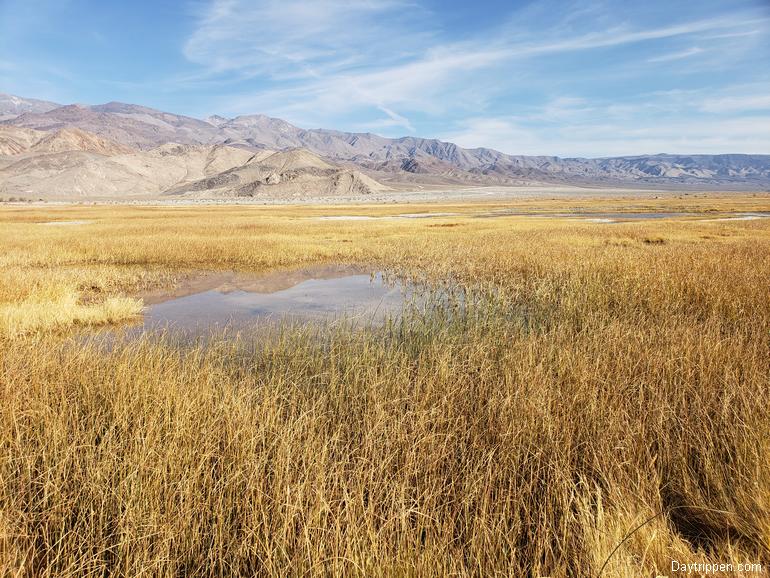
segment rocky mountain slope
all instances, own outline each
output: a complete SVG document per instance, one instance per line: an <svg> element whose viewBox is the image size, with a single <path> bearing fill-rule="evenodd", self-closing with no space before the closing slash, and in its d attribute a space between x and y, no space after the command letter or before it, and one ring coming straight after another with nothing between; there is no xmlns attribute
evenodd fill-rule
<svg viewBox="0 0 770 578"><path fill-rule="evenodd" d="M7 126L0 128L0 146L5 154L0 159L0 196L53 199L92 198L107 198L170 194L215 197L292 197L358 195L384 190L383 186L357 171L333 165L304 149L294 149L278 152L267 150L254 151L225 145L198 145L167 143L150 150L136 150L79 129L61 129L48 132Z"/></svg>
<svg viewBox="0 0 770 578"><path fill-rule="evenodd" d="M119 197L142 195L158 195L173 187L207 177L240 165L253 156L249 151L222 145L189 145L167 144L149 151L134 151L110 156L87 150L71 150L44 154L28 153L16 155L16 161L0 168L0 194L38 198Z"/></svg>
<svg viewBox="0 0 770 578"><path fill-rule="evenodd" d="M486 148L467 149L440 140L409 137L391 139L368 133L350 133L321 129L301 129L285 121L261 115L240 116L232 119L216 116L201 120L136 105L113 102L97 106L70 105L46 109L50 104L20 106L14 118L6 118L0 125L21 132L0 134L0 155L13 155L30 148L35 134L23 130L54 131L74 128L129 147L148 151L169 143L202 146L224 145L254 152L267 150L304 149L345 168L351 173L349 187L361 187L361 178L367 175L376 181L405 185L411 183L512 185L542 183L606 186L678 188L770 189L770 155L658 155L618 157L597 159L510 155ZM237 175L238 186L255 185L250 172ZM0 167L9 165L7 158L1 157ZM195 187L203 187L203 181L212 175L205 175ZM229 177L234 184L237 178L234 172Z"/></svg>
<svg viewBox="0 0 770 578"><path fill-rule="evenodd" d="M290 149L270 154L263 152L258 153L245 164L197 181L176 186L170 193L192 196L259 197L309 197L360 196L389 189L356 170L347 169L332 165L305 149Z"/></svg>
<svg viewBox="0 0 770 578"><path fill-rule="evenodd" d="M4 126L0 125L0 155L5 156L12 156L29 151L34 144L38 142L48 134L44 132L31 129L27 129L10 126Z"/></svg>
<svg viewBox="0 0 770 578"><path fill-rule="evenodd" d="M15 126L47 131L74 127L135 148L150 149L171 142L186 144L211 144L222 142L215 127L204 121L154 110L144 107L119 103L109 103L96 106L86 106L78 104L64 106L45 112L27 112L4 122Z"/></svg>
<svg viewBox="0 0 770 578"><path fill-rule="evenodd" d="M497 184L518 184L524 181L552 182L580 184L608 184L693 185L716 186L730 184L761 187L770 187L770 155L668 155L664 154L597 159L510 155L488 148L463 149L455 144L434 139L407 137L392 139L368 133L350 133L321 129L303 130L282 120L259 115L250 115L227 119L219 117L209 119L229 144L257 147L264 146L276 149L287 147L304 147L329 159L351 162L383 178L404 178L404 173L444 178L446 182Z"/></svg>
<svg viewBox="0 0 770 578"><path fill-rule="evenodd" d="M25 113L43 113L59 107L62 105L51 102L41 100L25 98L3 93L0 93L0 120L5 120L14 118Z"/></svg>
<svg viewBox="0 0 770 578"><path fill-rule="evenodd" d="M110 156L135 152L135 149L75 128L64 128L50 132L0 125L0 155L10 157L25 153L52 153L68 151L85 151Z"/></svg>

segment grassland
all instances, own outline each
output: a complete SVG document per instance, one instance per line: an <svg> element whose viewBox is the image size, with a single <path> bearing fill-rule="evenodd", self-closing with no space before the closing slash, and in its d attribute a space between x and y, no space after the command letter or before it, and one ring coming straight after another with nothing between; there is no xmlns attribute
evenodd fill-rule
<svg viewBox="0 0 770 578"><path fill-rule="evenodd" d="M314 576L668 576L672 560L770 563L770 221L653 221L613 224L513 217L477 220L469 213L494 206L433 206L408 208L470 214L423 220L321 221L315 217L333 214L385 215L404 212L403 207L142 207L6 208L0 212L0 572L9 576ZM361 263L435 283L451 278L469 292L463 315L428 313L370 333L290 331L270 340L182 348L148 340L99 349L70 339L71 328L117 321L137 315L139 290L168 284L193 269L259 271L316 263ZM644 201L521 201L517 208L558 212L570 208L690 211L768 210L770 197L737 195ZM38 224L55 220L88 220L85 225L52 227Z"/></svg>

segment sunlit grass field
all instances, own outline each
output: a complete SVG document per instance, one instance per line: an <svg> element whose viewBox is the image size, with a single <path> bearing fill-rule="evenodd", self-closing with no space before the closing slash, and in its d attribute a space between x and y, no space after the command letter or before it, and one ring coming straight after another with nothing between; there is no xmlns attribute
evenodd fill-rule
<svg viewBox="0 0 770 578"><path fill-rule="evenodd" d="M476 213L500 208L561 213L567 210L707 212L770 210L770 195L688 196L679 199L533 200L502 205L299 207L236 206L3 208L0 217L0 576L553 576L669 576L672 561L770 564L770 220L725 221L684 218L606 224L566 219L525 217L477 218ZM233 270L257 272L323 263L363 264L430 285L450 282L464 294L463 308L430 310L366 332L317 327L182 347L151 339L98 347L73 337L92 327L131 321L141 314L140 291L173 284L191 271ZM382 216L430 211L461 214L436 218L329 221L317 217L336 215ZM48 226L49 221L87 221L79 225Z"/></svg>

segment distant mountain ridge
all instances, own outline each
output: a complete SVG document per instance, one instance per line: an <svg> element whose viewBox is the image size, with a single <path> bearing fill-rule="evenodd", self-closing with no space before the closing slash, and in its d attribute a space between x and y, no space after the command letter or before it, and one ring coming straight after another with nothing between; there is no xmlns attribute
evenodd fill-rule
<svg viewBox="0 0 770 578"><path fill-rule="evenodd" d="M41 100L25 98L3 93L0 93L0 120L5 120L14 118L24 113L31 112L41 113L46 112L61 106L56 103Z"/></svg>
<svg viewBox="0 0 770 578"><path fill-rule="evenodd" d="M221 144L205 145L166 143L149 150L134 149L78 128L60 128L47 131L0 125L0 198L27 199L128 199L134 197L176 196L214 198L260 198L264 199L363 196L389 189L356 170L332 164L305 149L288 149L278 152L265 149L255 151Z"/></svg>
<svg viewBox="0 0 770 578"><path fill-rule="evenodd" d="M615 157L593 159L546 156L509 155L489 148L465 149L453 143L414 137L388 138L368 133L350 133L325 129L302 129L283 120L257 114L229 118L214 116L202 120L136 105L114 102L94 106L76 105L63 106L0 94L0 103L15 102L17 114L1 122L5 125L45 131L76 128L123 145L143 150L149 150L168 143L195 145L225 145L252 150L306 149L333 162L360 169L380 181L408 183L513 185L533 182L600 186L699 187L709 188L770 189L770 155L721 154L717 155L681 155L665 154ZM0 113L11 110L8 104Z"/></svg>

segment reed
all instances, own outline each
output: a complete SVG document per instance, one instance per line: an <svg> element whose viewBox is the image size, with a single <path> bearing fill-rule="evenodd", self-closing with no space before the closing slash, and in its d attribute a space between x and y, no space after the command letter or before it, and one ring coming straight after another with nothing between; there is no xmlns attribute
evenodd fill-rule
<svg viewBox="0 0 770 578"><path fill-rule="evenodd" d="M299 328L181 347L161 338L103 344L71 339L61 323L35 322L29 331L4 331L0 344L0 574L12 576L274 576L614 576L669 575L671 560L770 563L770 343L770 301L766 292L770 258L770 225L766 222L650 222L614 225L519 219L475 219L470 216L417 221L318 222L308 218L321 209L165 209L93 208L72 210L66 217L94 219L93 230L37 227L23 218L51 220L50 211L16 213L0 231L3 308L45 305L16 319L46 319L61 286L75 292L82 307L95 307L149 286L168 283L192 268L253 270L329 261L369 263L437 285L448 279L466 296L452 313L429 307L379 329Z"/></svg>

